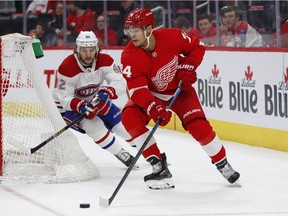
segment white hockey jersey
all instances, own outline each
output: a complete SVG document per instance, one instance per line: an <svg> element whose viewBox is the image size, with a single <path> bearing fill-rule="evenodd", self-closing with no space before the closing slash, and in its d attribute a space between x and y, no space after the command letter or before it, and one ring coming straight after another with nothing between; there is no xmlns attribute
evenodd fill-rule
<svg viewBox="0 0 288 216"><path fill-rule="evenodd" d="M62 113L68 111L75 110L71 106L71 101L75 98L90 101L95 95L98 91L100 87L104 85L108 85L114 87L118 96L125 92L126 86L126 81L122 76L118 67L115 63L111 56L107 55L108 54L99 53L97 57L93 62L91 67L87 68L83 67L78 58L76 53L70 55L65 59L63 61L59 67L57 73L58 82L57 87L53 92L53 97L60 112Z"/></svg>

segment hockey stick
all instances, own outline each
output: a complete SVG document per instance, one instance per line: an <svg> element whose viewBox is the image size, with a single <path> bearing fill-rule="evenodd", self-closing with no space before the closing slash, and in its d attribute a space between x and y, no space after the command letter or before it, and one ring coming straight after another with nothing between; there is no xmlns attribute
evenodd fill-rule
<svg viewBox="0 0 288 216"><path fill-rule="evenodd" d="M31 148L30 148L26 146L18 140L11 136L6 138L6 139L9 143L10 144L14 146L24 152L29 154L33 154L34 153L43 147L52 140L57 137L68 129L75 124L76 124L86 117L88 115L85 113L81 115L76 119L67 125L63 128L61 129L53 135L51 136L47 139L35 147Z"/></svg>
<svg viewBox="0 0 288 216"><path fill-rule="evenodd" d="M162 120L163 119L158 119L156 123L150 132L148 136L142 146L139 150L134 159L127 170L111 196L109 199L106 199L100 196L99 199L99 205L102 207L109 207L112 202L120 189L130 173L137 161L146 147L156 130L160 124ZM181 91L182 86L182 82L180 80L179 85L173 96L171 100L167 106L166 109L170 109L176 99Z"/></svg>
<svg viewBox="0 0 288 216"><path fill-rule="evenodd" d="M57 137L75 124L76 124L85 118L89 113L88 109L86 112L82 114L77 118L70 123L65 126L65 127L61 129L53 135L35 147L31 148L30 148L26 146L16 139L12 137L7 137L6 140L12 145L26 153L31 154L35 153L37 151L43 147L52 140ZM95 97L95 99L93 99L92 104L94 107L98 104L100 99L97 98L99 97Z"/></svg>

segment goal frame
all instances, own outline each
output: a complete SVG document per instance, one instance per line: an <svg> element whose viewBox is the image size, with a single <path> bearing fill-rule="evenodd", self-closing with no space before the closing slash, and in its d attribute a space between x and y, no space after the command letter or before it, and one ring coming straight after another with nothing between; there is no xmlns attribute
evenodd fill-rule
<svg viewBox="0 0 288 216"><path fill-rule="evenodd" d="M7 127L7 125L11 125L10 118L15 122L21 121L25 123L25 117L32 127L32 134L27 134L30 138L23 144L30 148L35 147L39 139L45 140L49 136L66 126L65 122L60 114L52 97L52 93L38 71L37 62L36 57L33 52L33 38L16 33L0 36L0 74L1 72L0 87L1 91L0 98L0 183L13 183L17 182L38 183L58 183L73 182L91 180L99 177L99 172L98 168L84 152L81 147L75 135L69 129L62 133L38 152L32 155L26 153L9 144L7 132L12 136L18 140L17 133L17 124ZM22 88L21 83L16 87L18 73L24 77L23 79L30 83ZM20 109L20 114L14 116L14 109L18 109L24 99L24 108ZM15 99L11 107L8 107L8 115L7 112L7 104L10 105L8 100L14 96L15 91ZM30 101L27 91L37 99L35 103ZM34 126L43 126L40 131L34 129L33 120L37 121ZM8 77L2 75L8 71ZM42 111L44 116L32 116L36 114L42 115ZM25 129L21 138L26 135ZM16 98L19 91L20 99ZM32 112L31 116L25 113ZM10 50L12 50L13 55L11 55ZM35 142L30 141L35 138ZM21 156L21 160L16 158ZM13 111L11 116L10 109ZM25 125L20 127L29 127ZM7 153L8 146L9 148L8 155ZM46 126L49 130L45 130ZM34 137L36 133L38 137ZM13 130L10 134L11 129Z"/></svg>

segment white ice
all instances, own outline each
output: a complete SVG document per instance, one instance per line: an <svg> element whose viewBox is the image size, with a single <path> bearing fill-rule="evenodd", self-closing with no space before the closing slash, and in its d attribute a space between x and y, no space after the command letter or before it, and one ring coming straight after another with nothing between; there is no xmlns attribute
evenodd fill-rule
<svg viewBox="0 0 288 216"><path fill-rule="evenodd" d="M219 216L226 215L251 215L255 216L288 215L288 153L231 142L223 142L227 151L228 159L233 167L241 174L240 180L242 187L232 187L220 174L199 145L187 134L164 129L157 129L155 136L159 143L160 149L166 153L170 164L169 168L173 175L173 180L175 184L175 189L160 191L155 191L148 189L143 181L143 177L151 172L151 168L141 156L138 162L140 169L132 171L109 207L105 208L99 206L99 196L109 199L127 169L113 156L98 147L88 138L84 135L77 136L85 152L99 168L101 175L98 179L85 182L58 184L30 184L0 185L0 216L113 216L174 216L215 215ZM79 203L90 203L90 208L84 209L79 208ZM136 155L136 150L128 147L132 154ZM123 143L127 149L127 144Z"/></svg>

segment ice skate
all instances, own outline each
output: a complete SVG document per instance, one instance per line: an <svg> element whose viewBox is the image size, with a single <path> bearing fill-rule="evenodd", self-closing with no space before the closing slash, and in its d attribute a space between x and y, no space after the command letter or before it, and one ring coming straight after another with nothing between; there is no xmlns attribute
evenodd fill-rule
<svg viewBox="0 0 288 216"><path fill-rule="evenodd" d="M167 167L166 156L164 152L162 155L161 153L162 159L163 160L159 160L159 159L154 157L154 158L151 159L152 169L153 170L152 174L150 174L144 177L144 180L147 185L150 189L154 189L154 190L158 189L162 190L163 189L168 189L173 188L175 187L173 182L172 181L172 175Z"/></svg>
<svg viewBox="0 0 288 216"><path fill-rule="evenodd" d="M216 166L219 171L228 182L232 184L236 184L240 186L239 182L237 180L239 179L240 175L237 171L235 171L229 163L226 158L220 162L216 164Z"/></svg>
<svg viewBox="0 0 288 216"><path fill-rule="evenodd" d="M122 148L118 154L114 156L116 156L116 158L117 158L127 167L129 167L133 160L134 160L134 156L133 156L128 152L124 149ZM135 165L134 164L134 168L139 168L139 166Z"/></svg>

